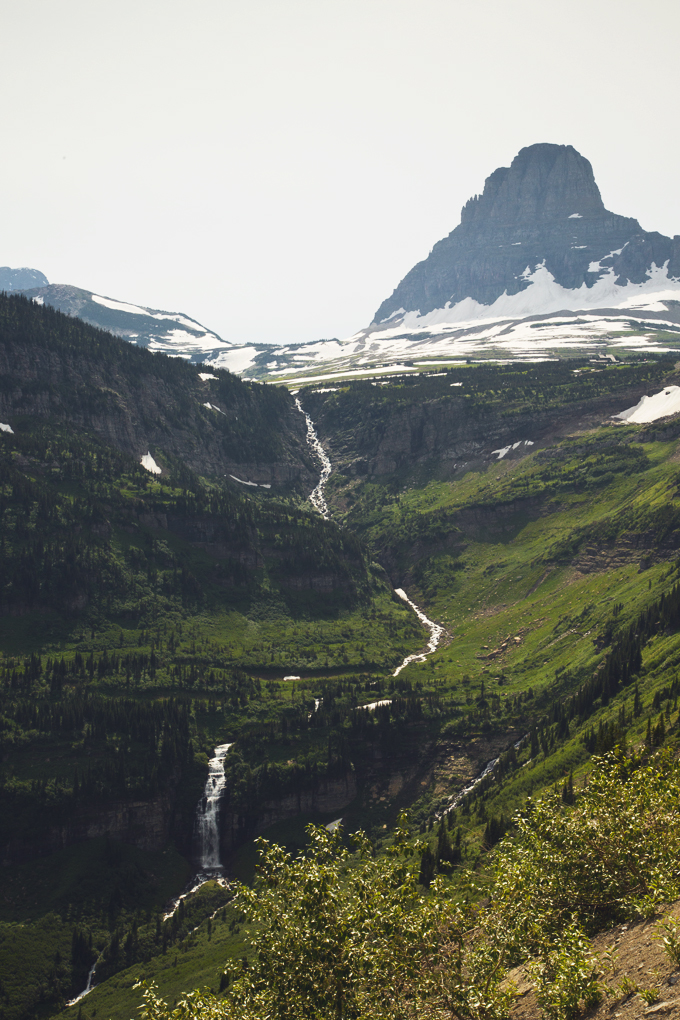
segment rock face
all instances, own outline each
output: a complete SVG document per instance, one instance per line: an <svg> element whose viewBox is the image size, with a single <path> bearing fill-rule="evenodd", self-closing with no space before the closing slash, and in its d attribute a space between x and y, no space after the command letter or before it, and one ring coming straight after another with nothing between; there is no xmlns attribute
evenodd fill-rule
<svg viewBox="0 0 680 1020"><path fill-rule="evenodd" d="M47 278L40 271L29 268L20 268L0 267L0 291L11 292L25 290L31 288L40 288L49 286Z"/></svg>
<svg viewBox="0 0 680 1020"><path fill-rule="evenodd" d="M617 288L648 282L654 266L670 278L680 277L680 239L644 231L636 220L606 211L589 162L570 145L538 144L522 149L509 168L499 168L488 177L482 194L469 200L462 210L460 225L434 247L428 258L414 267L375 314L374 324L399 321L404 312L418 312L421 318L437 309L451 308L467 298L489 307L503 295L513 296L542 281L534 275L541 266L562 289L590 291L600 280L614 277ZM551 310L540 306L542 294L536 292L536 307L522 310L523 314ZM617 302L609 294L599 307L613 307Z"/></svg>
<svg viewBox="0 0 680 1020"><path fill-rule="evenodd" d="M344 777L333 780L325 780L314 790L301 790L296 793L265 802L261 805L256 814L248 818L228 810L224 810L220 823L222 855L226 856L244 842L262 833L274 823L291 818L303 813L315 813L341 812L353 801L357 793L356 777L349 771Z"/></svg>
<svg viewBox="0 0 680 1020"><path fill-rule="evenodd" d="M45 856L77 843L104 836L150 851L164 849L172 835L181 837L182 821L178 816L174 781L166 791L151 799L144 801L118 801L110 803L103 809L85 809L72 815L60 824L48 824L39 833L33 832L14 836L8 843L0 847L0 864L6 866Z"/></svg>

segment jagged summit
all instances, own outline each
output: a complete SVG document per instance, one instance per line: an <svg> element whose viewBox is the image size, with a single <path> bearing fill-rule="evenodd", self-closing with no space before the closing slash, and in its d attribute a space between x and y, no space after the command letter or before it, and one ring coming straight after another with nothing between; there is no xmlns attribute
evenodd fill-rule
<svg viewBox="0 0 680 1020"><path fill-rule="evenodd" d="M579 154L572 146L540 143L521 149L509 168L503 167L496 170L486 180L483 194L470 199L462 209L461 224L489 221L501 225L530 223L543 220L598 216L607 214L589 161Z"/></svg>
<svg viewBox="0 0 680 1020"><path fill-rule="evenodd" d="M568 309L616 307L638 293L629 286L680 291L680 239L643 231L636 219L617 215L605 209L590 163L571 146L542 143L523 148L508 167L499 168L488 177L482 194L471 199L462 209L460 225L435 245L427 259L415 266L376 312L373 325L414 327L487 318L516 317Z"/></svg>

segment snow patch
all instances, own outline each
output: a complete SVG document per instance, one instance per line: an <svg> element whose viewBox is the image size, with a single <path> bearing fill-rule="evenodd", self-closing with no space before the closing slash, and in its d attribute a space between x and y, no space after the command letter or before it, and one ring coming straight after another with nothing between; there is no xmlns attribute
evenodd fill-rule
<svg viewBox="0 0 680 1020"><path fill-rule="evenodd" d="M0 431L2 431L10 434L14 434L14 432L10 425L5 423L0 423Z"/></svg>
<svg viewBox="0 0 680 1020"><path fill-rule="evenodd" d="M162 473L162 469L155 461L149 451L147 454L141 457L140 463L142 467L151 473L158 475Z"/></svg>
<svg viewBox="0 0 680 1020"><path fill-rule="evenodd" d="M211 379L214 380L218 379L218 377L211 373L202 372L199 373L199 377L202 381L206 381Z"/></svg>
<svg viewBox="0 0 680 1020"><path fill-rule="evenodd" d="M680 412L680 386L670 386L651 396L644 395L637 404L611 417L632 423L647 423L655 421L660 418L675 414Z"/></svg>
<svg viewBox="0 0 680 1020"><path fill-rule="evenodd" d="M528 446L534 445L533 441L524 440L526 441L518 441L501 449L493 450L491 454L498 454L497 458L499 461L505 457L510 451L518 448L523 445Z"/></svg>
<svg viewBox="0 0 680 1020"><path fill-rule="evenodd" d="M258 483L253 483L255 482L243 480L232 474L230 474L229 477L238 482L245 485L253 487L258 487Z"/></svg>
<svg viewBox="0 0 680 1020"><path fill-rule="evenodd" d="M148 310L142 307L110 299L95 294L91 294L91 298L93 302L112 310L124 312L130 314L148 316L149 314Z"/></svg>
<svg viewBox="0 0 680 1020"><path fill-rule="evenodd" d="M574 214L570 214L568 218L573 219L578 219L583 218L582 214L576 213L572 213Z"/></svg>
<svg viewBox="0 0 680 1020"><path fill-rule="evenodd" d="M405 309L400 308L389 315L389 316L379 322L387 322L391 319L397 316L405 313Z"/></svg>
<svg viewBox="0 0 680 1020"><path fill-rule="evenodd" d="M463 386L463 382L459 382L454 382L449 385L452 387L461 387Z"/></svg>
<svg viewBox="0 0 680 1020"><path fill-rule="evenodd" d="M254 364L258 352L255 347L241 347L239 348L220 351L204 359L206 364L214 366L216 368L224 368L236 374L241 374Z"/></svg>
<svg viewBox="0 0 680 1020"><path fill-rule="evenodd" d="M598 261L594 261L589 264L588 272L591 273L603 271L612 271L612 267L605 267L601 265L602 262L613 257L621 254L629 242L625 242L625 244L619 249L611 251L608 255L604 256Z"/></svg>

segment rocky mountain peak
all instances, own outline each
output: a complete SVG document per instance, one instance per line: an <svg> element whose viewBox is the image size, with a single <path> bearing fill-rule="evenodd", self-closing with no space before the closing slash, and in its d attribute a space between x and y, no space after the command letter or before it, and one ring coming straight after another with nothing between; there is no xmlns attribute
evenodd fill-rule
<svg viewBox="0 0 680 1020"><path fill-rule="evenodd" d="M503 167L496 170L486 180L483 194L468 200L461 213L461 224L494 221L499 224L527 224L538 221L571 218L583 218L605 214L605 210L590 162L570 145L539 143L521 149L509 168Z"/></svg>
<svg viewBox="0 0 680 1020"><path fill-rule="evenodd" d="M13 292L33 288L48 286L48 281L44 274L38 270L26 267L20 268L13 268L5 266L0 268L0 291Z"/></svg>
<svg viewBox="0 0 680 1020"><path fill-rule="evenodd" d="M469 200L462 210L460 225L434 246L428 258L414 266L375 314L373 324L387 328L403 325L408 329L475 320L487 317L512 319L568 309L613 308L653 293L680 292L680 240L644 231L636 219L615 214L605 208L589 161L572 146L542 143L523 148L508 167L497 168L486 180L482 194Z"/></svg>

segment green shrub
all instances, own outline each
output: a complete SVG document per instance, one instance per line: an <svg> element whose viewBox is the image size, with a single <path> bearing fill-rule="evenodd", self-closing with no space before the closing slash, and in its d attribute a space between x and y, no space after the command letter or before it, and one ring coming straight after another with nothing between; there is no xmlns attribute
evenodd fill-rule
<svg viewBox="0 0 680 1020"><path fill-rule="evenodd" d="M593 952L588 939L573 925L569 925L560 935L558 942L542 955L540 959L530 965L529 972L536 982L538 1002L548 1020L571 1020L580 1010L598 1004L603 994L603 987L600 981L600 961Z"/></svg>
<svg viewBox="0 0 680 1020"><path fill-rule="evenodd" d="M665 951L670 960L676 967L680 967L680 931L677 924L670 919L658 925L660 932L666 932L657 936L662 943Z"/></svg>
<svg viewBox="0 0 680 1020"><path fill-rule="evenodd" d="M642 754L627 756L619 748L595 761L587 788L578 794L574 807L565 806L559 793L550 793L538 802L529 801L526 811L516 820L516 836L501 843L497 860L494 889L494 912L502 918L506 940L517 951L536 952L572 920L586 932L594 932L610 921L650 915L657 903L679 896L680 870L680 764L670 751L661 752L647 762Z"/></svg>

